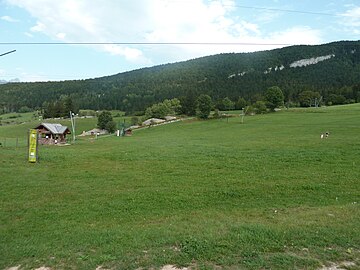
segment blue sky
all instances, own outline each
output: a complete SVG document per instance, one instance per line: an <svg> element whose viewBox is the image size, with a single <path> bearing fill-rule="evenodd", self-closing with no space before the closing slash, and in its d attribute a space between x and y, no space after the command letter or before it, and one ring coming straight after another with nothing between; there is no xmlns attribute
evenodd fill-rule
<svg viewBox="0 0 360 270"><path fill-rule="evenodd" d="M360 40L360 0L354 0L227 0L63 0L59 1L47 0L0 0L0 54L13 50L17 52L0 57L0 80L11 80L17 78L23 81L37 81L83 79L110 75L143 67L191 59L202 56L228 52L249 52L283 47L283 44L319 44L342 40ZM148 43L238 43L233 45L195 44L190 45L178 44L145 44ZM85 44L74 45L70 43L103 43L96 45ZM239 43L249 43L258 45L243 45ZM35 43L59 43L41 45ZM145 43L140 45L132 43Z"/></svg>

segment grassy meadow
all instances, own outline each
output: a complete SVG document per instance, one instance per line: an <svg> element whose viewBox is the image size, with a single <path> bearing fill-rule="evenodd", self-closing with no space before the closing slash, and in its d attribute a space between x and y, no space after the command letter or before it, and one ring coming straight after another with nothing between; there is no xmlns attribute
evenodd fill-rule
<svg viewBox="0 0 360 270"><path fill-rule="evenodd" d="M12 113L10 114L3 114L0 118L5 119L0 124L0 143L4 146L12 147L23 146L23 147L27 146L27 138L26 136L28 129L34 128L43 122L52 123L59 123L68 126L71 130L71 123L70 119L42 119L38 117L33 118L35 113L24 113L20 114L16 113ZM80 135L84 131L90 130L96 127L97 123L97 118L75 118L76 131L76 135ZM112 111L114 121L118 124L122 124L125 119L126 125L130 126L131 117L123 116L124 113L120 111ZM67 138L71 141L72 139L72 135Z"/></svg>
<svg viewBox="0 0 360 270"><path fill-rule="evenodd" d="M78 139L74 146L40 146L40 163L30 165L26 160L26 147L0 147L0 269L21 265L22 269L31 269L42 266L58 269L94 269L99 266L108 269L158 269L167 264L198 269L317 269L332 263L352 262L348 269L360 269L360 104L312 109L296 109L269 114L246 117L243 125L239 117L204 121L192 120L135 131L131 137L119 138L112 136L96 140ZM24 136L32 123L0 127L0 137ZM94 124L95 119L79 119L77 133ZM329 138L321 140L320 133L330 132Z"/></svg>

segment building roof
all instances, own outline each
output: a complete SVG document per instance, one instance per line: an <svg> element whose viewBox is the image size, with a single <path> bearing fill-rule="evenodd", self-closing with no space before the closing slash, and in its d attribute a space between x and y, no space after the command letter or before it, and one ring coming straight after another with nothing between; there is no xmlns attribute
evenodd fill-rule
<svg viewBox="0 0 360 270"><path fill-rule="evenodd" d="M93 129L88 131L82 131L84 132L80 135L83 136L93 135L95 134L102 135L110 133L107 130L96 128Z"/></svg>
<svg viewBox="0 0 360 270"><path fill-rule="evenodd" d="M158 124L166 122L164 121L166 120L155 118L151 118L146 120L141 124L145 126L153 124Z"/></svg>
<svg viewBox="0 0 360 270"><path fill-rule="evenodd" d="M52 133L53 134L64 134L65 132L70 133L70 131L67 126L62 126L61 124L47 123L42 123L35 129L38 129L42 126Z"/></svg>

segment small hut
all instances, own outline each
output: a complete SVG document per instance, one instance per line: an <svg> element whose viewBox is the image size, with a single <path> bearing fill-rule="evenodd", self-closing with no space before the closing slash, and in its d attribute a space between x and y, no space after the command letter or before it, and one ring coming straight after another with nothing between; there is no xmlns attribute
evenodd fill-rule
<svg viewBox="0 0 360 270"><path fill-rule="evenodd" d="M65 144L66 142L66 135L71 133L68 127L66 126L62 126L61 124L47 123L41 123L40 125L35 128L38 132L39 136L39 143L42 144L52 145L53 144Z"/></svg>

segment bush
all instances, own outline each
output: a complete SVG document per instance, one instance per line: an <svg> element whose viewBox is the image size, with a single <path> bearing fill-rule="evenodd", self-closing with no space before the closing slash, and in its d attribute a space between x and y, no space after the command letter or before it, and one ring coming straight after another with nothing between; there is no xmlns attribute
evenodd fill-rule
<svg viewBox="0 0 360 270"><path fill-rule="evenodd" d="M25 113L33 111L29 108L30 107L25 106L22 106L19 110L18 112L21 113Z"/></svg>
<svg viewBox="0 0 360 270"><path fill-rule="evenodd" d="M343 96L342 95L330 94L327 100L328 105L340 105L345 104L346 100L347 99Z"/></svg>
<svg viewBox="0 0 360 270"><path fill-rule="evenodd" d="M144 115L144 111L135 111L133 114L133 116L143 116Z"/></svg>
<svg viewBox="0 0 360 270"><path fill-rule="evenodd" d="M286 108L295 108L300 106L300 103L291 101L287 101L285 104Z"/></svg>
<svg viewBox="0 0 360 270"><path fill-rule="evenodd" d="M116 129L116 123L114 121L110 121L106 123L105 129L110 133L114 133Z"/></svg>
<svg viewBox="0 0 360 270"><path fill-rule="evenodd" d="M113 120L111 113L108 111L103 111L98 117L98 122L97 124L98 128L103 129L105 129L109 131L110 132L107 128L107 124Z"/></svg>
<svg viewBox="0 0 360 270"><path fill-rule="evenodd" d="M96 116L96 112L93 110L79 110L79 116Z"/></svg>
<svg viewBox="0 0 360 270"><path fill-rule="evenodd" d="M213 116L213 118L217 119L220 118L220 114L219 109L215 109Z"/></svg>
<svg viewBox="0 0 360 270"><path fill-rule="evenodd" d="M14 119L19 118L22 116L19 114L15 115L13 115L8 117L8 119Z"/></svg>
<svg viewBox="0 0 360 270"><path fill-rule="evenodd" d="M221 99L216 102L215 107L220 110L226 111L233 110L235 108L235 104L232 100L227 97L226 97L222 99Z"/></svg>
<svg viewBox="0 0 360 270"><path fill-rule="evenodd" d="M140 120L139 117L135 116L134 115L131 119L131 125L139 125L140 124Z"/></svg>
<svg viewBox="0 0 360 270"><path fill-rule="evenodd" d="M179 112L181 108L180 101L176 98L169 100L167 99L160 103L154 104L146 109L145 114L147 118L163 118L168 115L173 115L179 113Z"/></svg>
<svg viewBox="0 0 360 270"><path fill-rule="evenodd" d="M255 113L256 112L254 107L252 106L247 106L244 111L246 115L254 115Z"/></svg>
<svg viewBox="0 0 360 270"><path fill-rule="evenodd" d="M263 101L257 101L254 105L255 112L258 114L262 114L267 112L267 108L265 102Z"/></svg>
<svg viewBox="0 0 360 270"><path fill-rule="evenodd" d="M235 109L237 110L241 110L246 107L247 103L245 99L241 97L240 96L238 100L235 104Z"/></svg>
<svg viewBox="0 0 360 270"><path fill-rule="evenodd" d="M310 107L316 104L314 104L316 100L320 100L321 96L319 92L316 92L307 90L300 93L298 99L299 97L300 106L303 107Z"/></svg>

